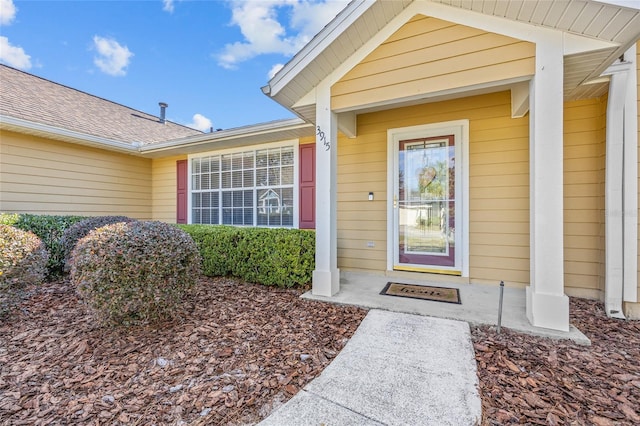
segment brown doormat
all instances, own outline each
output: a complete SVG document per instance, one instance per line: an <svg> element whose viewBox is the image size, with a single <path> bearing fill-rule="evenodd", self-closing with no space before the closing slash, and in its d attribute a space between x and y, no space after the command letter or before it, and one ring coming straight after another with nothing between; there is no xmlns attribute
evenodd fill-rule
<svg viewBox="0 0 640 426"><path fill-rule="evenodd" d="M382 295L387 295L412 298L450 303L461 304L459 292L458 288L447 288L431 286L413 285L389 282L380 293Z"/></svg>

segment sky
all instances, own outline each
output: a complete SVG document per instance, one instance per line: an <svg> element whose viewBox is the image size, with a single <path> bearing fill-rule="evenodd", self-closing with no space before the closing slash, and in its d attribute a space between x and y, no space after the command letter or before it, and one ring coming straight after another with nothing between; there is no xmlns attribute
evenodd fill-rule
<svg viewBox="0 0 640 426"><path fill-rule="evenodd" d="M268 83L271 76L346 6L348 0L244 0L192 1L170 0L104 1L36 1L0 0L0 62L55 82L155 115L159 115L159 102L168 102L167 119L205 131L212 127L226 129L295 116L263 94L260 88Z"/></svg>
<svg viewBox="0 0 640 426"><path fill-rule="evenodd" d="M0 0L0 62L58 83L155 115L159 115L159 101L168 103L167 116L169 120L205 131L211 129L226 129L280 119L291 118L293 114L264 95L260 88L268 83L270 77L348 4L348 0L154 0L102 1ZM610 2L640 9L640 0L608 0Z"/></svg>

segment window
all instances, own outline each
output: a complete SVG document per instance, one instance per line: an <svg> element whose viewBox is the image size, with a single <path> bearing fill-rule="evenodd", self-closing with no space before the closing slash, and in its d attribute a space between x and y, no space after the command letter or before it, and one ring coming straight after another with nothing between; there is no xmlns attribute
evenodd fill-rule
<svg viewBox="0 0 640 426"><path fill-rule="evenodd" d="M290 145L201 157L191 159L191 223L202 224L226 224L230 225L294 227L294 146Z"/></svg>

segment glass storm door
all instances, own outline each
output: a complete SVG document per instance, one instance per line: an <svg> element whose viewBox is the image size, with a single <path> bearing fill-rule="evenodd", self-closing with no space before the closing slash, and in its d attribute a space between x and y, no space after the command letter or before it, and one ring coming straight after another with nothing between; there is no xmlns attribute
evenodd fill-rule
<svg viewBox="0 0 640 426"><path fill-rule="evenodd" d="M456 179L455 160L455 135L442 136L400 140L398 148L397 189L397 200L394 204L397 210L396 218L397 236L397 252L396 263L399 267L408 266L442 268L452 268L456 266L455 250L456 214L455 183Z"/></svg>

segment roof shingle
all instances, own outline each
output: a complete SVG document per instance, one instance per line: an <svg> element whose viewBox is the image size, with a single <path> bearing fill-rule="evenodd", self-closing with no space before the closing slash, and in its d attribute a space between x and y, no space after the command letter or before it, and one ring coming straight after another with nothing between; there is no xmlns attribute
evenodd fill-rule
<svg viewBox="0 0 640 426"><path fill-rule="evenodd" d="M167 121L163 125L157 117L36 76L4 65L0 64L0 115L11 117L122 142L129 143L139 143L143 145L202 134L200 131Z"/></svg>

